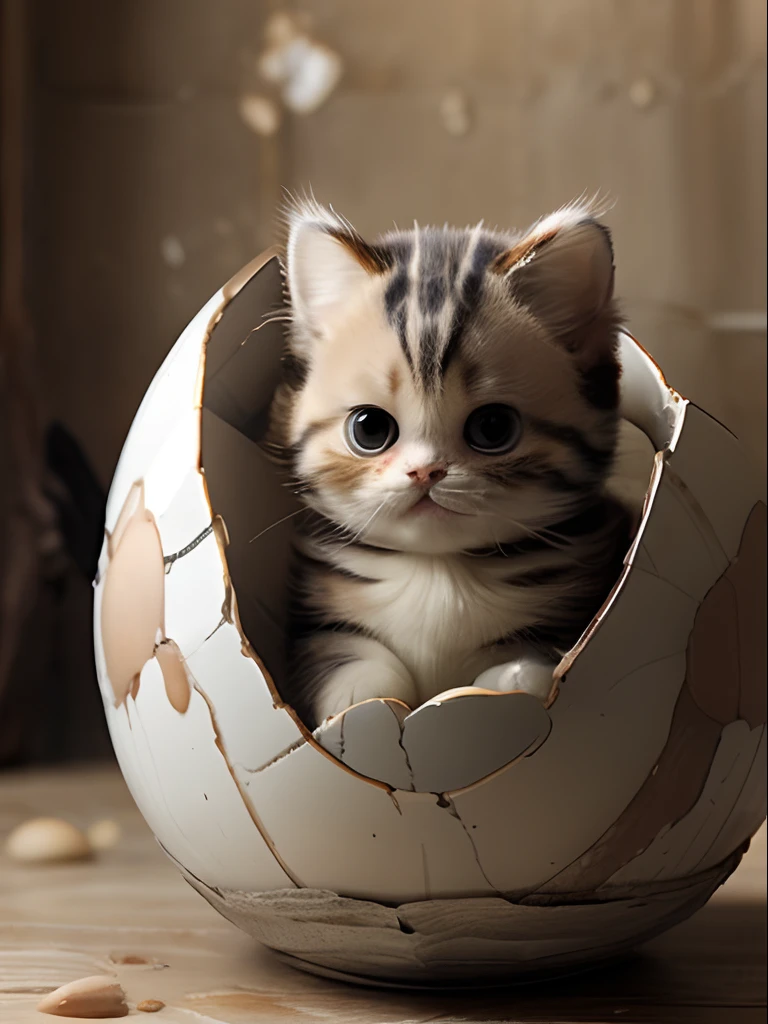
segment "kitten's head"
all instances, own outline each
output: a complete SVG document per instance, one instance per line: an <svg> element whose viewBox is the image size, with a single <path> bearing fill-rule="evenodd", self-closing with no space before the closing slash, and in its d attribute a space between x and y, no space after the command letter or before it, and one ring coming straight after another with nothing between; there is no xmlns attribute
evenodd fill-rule
<svg viewBox="0 0 768 1024"><path fill-rule="evenodd" d="M524 237L487 232L480 226L464 230L421 228L393 233L368 245L345 220L312 202L291 211L286 273L293 319L289 346L301 372L276 405L277 435L293 457L293 469L309 505L359 539L380 546L439 554L507 542L557 521L592 500L610 469L616 441L619 366L615 354L618 319L613 302L613 261L609 233L583 208L569 207L539 222Z"/></svg>

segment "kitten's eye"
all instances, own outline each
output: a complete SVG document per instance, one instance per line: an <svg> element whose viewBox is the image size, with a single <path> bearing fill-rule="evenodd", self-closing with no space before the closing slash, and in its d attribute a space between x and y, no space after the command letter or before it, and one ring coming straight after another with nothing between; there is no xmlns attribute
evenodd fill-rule
<svg viewBox="0 0 768 1024"><path fill-rule="evenodd" d="M348 445L354 454L369 456L379 454L393 445L398 437L398 426L393 417L383 409L371 406L356 410L346 420L346 437Z"/></svg>
<svg viewBox="0 0 768 1024"><path fill-rule="evenodd" d="M484 454L502 454L512 449L519 440L521 432L521 423L519 414L511 407L499 404L494 404L481 407L472 412L465 423L464 436L466 443L474 450Z"/></svg>

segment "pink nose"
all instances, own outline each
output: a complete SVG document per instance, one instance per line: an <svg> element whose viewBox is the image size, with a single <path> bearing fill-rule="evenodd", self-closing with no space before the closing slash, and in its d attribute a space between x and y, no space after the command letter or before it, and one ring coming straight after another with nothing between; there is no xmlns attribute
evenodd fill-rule
<svg viewBox="0 0 768 1024"><path fill-rule="evenodd" d="M446 477L446 469L439 465L432 465L423 467L409 471L407 474L414 484L422 486L432 486Z"/></svg>

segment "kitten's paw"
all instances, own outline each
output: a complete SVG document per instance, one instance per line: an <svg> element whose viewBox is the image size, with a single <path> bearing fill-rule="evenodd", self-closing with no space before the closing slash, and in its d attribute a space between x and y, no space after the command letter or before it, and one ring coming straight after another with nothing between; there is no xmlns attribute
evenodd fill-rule
<svg viewBox="0 0 768 1024"><path fill-rule="evenodd" d="M362 701L377 698L390 698L400 700L411 708L416 707L419 702L416 686L404 666L388 664L370 660L356 660L339 668L328 678L316 700L315 706L316 720L321 722Z"/></svg>
<svg viewBox="0 0 768 1024"><path fill-rule="evenodd" d="M525 655L507 663L492 667L478 676L474 683L476 687L503 692L520 691L530 694L543 701L547 700L553 687L553 674L557 663L538 655Z"/></svg>

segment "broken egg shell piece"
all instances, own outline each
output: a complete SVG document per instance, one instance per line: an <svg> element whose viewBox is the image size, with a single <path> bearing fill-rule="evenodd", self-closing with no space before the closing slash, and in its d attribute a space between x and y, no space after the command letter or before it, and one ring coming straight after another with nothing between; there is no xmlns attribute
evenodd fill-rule
<svg viewBox="0 0 768 1024"><path fill-rule="evenodd" d="M402 730L402 744L409 761L414 789L420 792L448 793L468 787L538 749L547 739L551 730L551 718L539 699L529 694L517 692L495 694L491 701L485 693L468 688L443 695L441 700L428 702L405 719Z"/></svg>
<svg viewBox="0 0 768 1024"><path fill-rule="evenodd" d="M355 772L384 782L394 789L413 790L414 787L405 750L402 744L402 722L409 711L406 705L388 699L371 699L359 703L327 720L315 731L314 736L322 747Z"/></svg>
<svg viewBox="0 0 768 1024"><path fill-rule="evenodd" d="M546 740L551 728L551 721L540 700L525 693L503 693L466 687L444 692L412 712L399 702L382 699L367 700L345 710L323 724L314 734L318 742L345 765L363 776L384 782L394 789L418 792L445 793L465 788L534 750ZM483 736L483 743L472 742L474 736Z"/></svg>
<svg viewBox="0 0 768 1024"><path fill-rule="evenodd" d="M92 854L92 848L86 835L74 825L62 819L50 817L39 817L27 821L16 827L7 838L5 847L8 856L19 862L33 864L47 864L88 859Z"/></svg>
<svg viewBox="0 0 768 1024"><path fill-rule="evenodd" d="M129 1012L124 990L114 978L106 975L96 975L72 981L49 993L38 1003L37 1008L39 1012L61 1017L87 1019L108 1019L126 1017Z"/></svg>

